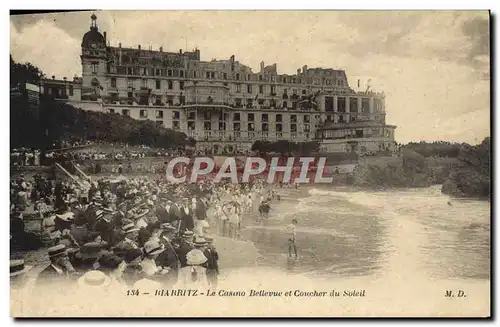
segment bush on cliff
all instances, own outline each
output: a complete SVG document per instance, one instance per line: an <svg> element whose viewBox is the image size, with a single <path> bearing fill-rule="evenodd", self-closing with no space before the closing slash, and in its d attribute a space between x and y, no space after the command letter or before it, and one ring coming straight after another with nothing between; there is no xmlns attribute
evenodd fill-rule
<svg viewBox="0 0 500 327"><path fill-rule="evenodd" d="M460 149L459 160L459 164L453 168L448 178L442 188L442 192L453 196L464 197L479 197L490 198L490 178L491 166L490 155L491 151L490 144L490 139L488 136L480 145L471 146L464 143Z"/></svg>
<svg viewBox="0 0 500 327"><path fill-rule="evenodd" d="M367 158L360 161L354 170L353 175L353 184L358 186L378 188L393 187L427 187L432 185L432 180L429 175L427 164L425 158L421 155L411 150L403 149L399 157L391 157Z"/></svg>

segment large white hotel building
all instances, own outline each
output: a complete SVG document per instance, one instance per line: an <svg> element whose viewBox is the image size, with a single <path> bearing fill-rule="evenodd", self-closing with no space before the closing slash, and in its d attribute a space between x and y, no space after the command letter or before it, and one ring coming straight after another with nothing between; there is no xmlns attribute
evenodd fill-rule
<svg viewBox="0 0 500 327"><path fill-rule="evenodd" d="M301 67L294 75L279 74L276 64L266 66L262 61L259 72L254 73L251 68L237 61L233 55L227 60L202 61L198 48L191 52L166 52L161 48L157 51L139 46L132 48L109 46L105 33L99 33L96 16L92 14L90 30L84 34L81 46L82 77L76 77L72 80L43 80L41 86L42 92L63 100L83 109L119 113L140 120L150 119L167 128L179 130L196 139L199 149L214 148L218 152L246 151L257 140L287 140L298 142L318 140L324 152L375 152L381 150L393 150L395 146L394 131L396 127L385 123L385 97L383 93L369 92L356 92L350 88L345 70Z"/></svg>

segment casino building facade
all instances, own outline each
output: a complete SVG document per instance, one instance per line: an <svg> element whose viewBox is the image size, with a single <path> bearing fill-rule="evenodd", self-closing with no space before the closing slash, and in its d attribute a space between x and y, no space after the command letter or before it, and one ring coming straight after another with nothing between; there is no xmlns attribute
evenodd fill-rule
<svg viewBox="0 0 500 327"><path fill-rule="evenodd" d="M196 139L198 149L210 148L218 152L246 151L257 140L287 140L298 142L317 140L321 143L321 150L328 152L344 152L348 151L367 152L395 148L394 134L395 126L385 125L385 97L383 93L368 92L356 92L350 88L345 71L333 69L301 67L294 75L278 74L277 64L267 65L261 61L259 72L253 72L251 68L237 61L234 55L226 60L201 61L200 50L167 52L161 47L157 50L138 47L109 46L106 33L99 32L96 15L92 15L90 30L84 34L81 45L82 76L69 80L48 79L42 82L42 91L82 109L104 111L126 115L139 120L149 119L164 127L179 130Z"/></svg>

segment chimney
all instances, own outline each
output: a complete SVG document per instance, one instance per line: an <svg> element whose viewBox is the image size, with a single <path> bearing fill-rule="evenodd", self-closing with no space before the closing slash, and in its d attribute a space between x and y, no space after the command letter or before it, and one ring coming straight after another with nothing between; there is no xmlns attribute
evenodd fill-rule
<svg viewBox="0 0 500 327"><path fill-rule="evenodd" d="M297 74L298 76L301 72L301 69L299 69L301 68L297 69Z"/></svg>
<svg viewBox="0 0 500 327"><path fill-rule="evenodd" d="M123 47L122 46L121 41L119 44L119 48Z"/></svg>
<svg viewBox="0 0 500 327"><path fill-rule="evenodd" d="M261 61L260 64L260 72L262 73L264 70L264 61Z"/></svg>
<svg viewBox="0 0 500 327"><path fill-rule="evenodd" d="M179 49L179 54L182 54L182 49Z"/></svg>
<svg viewBox="0 0 500 327"><path fill-rule="evenodd" d="M141 49L141 45L139 43L138 48L140 51Z"/></svg>
<svg viewBox="0 0 500 327"><path fill-rule="evenodd" d="M233 64L235 60L235 56L233 54L230 58L230 60Z"/></svg>
<svg viewBox="0 0 500 327"><path fill-rule="evenodd" d="M52 75L52 80L56 79L55 78L55 75Z"/></svg>
<svg viewBox="0 0 500 327"><path fill-rule="evenodd" d="M160 47L159 50L161 52L163 52L163 47Z"/></svg>
<svg viewBox="0 0 500 327"><path fill-rule="evenodd" d="M105 45L107 42L106 43L107 38L107 34L105 30L103 33L104 41Z"/></svg>
<svg viewBox="0 0 500 327"><path fill-rule="evenodd" d="M67 81L67 77L63 77L63 80L66 81Z"/></svg>
<svg viewBox="0 0 500 327"><path fill-rule="evenodd" d="M308 69L307 65L304 65L302 70L304 74L307 73L307 69Z"/></svg>

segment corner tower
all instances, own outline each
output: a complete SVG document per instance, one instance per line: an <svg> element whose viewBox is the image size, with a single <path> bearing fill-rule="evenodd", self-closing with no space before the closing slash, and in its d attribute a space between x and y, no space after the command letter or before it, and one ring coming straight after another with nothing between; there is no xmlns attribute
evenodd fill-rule
<svg viewBox="0 0 500 327"><path fill-rule="evenodd" d="M97 24L97 18L95 14L92 14L91 21L90 30L84 34L81 45L82 80L82 100L97 100L102 92L106 87L106 75L107 71L106 52L106 37L100 33Z"/></svg>

